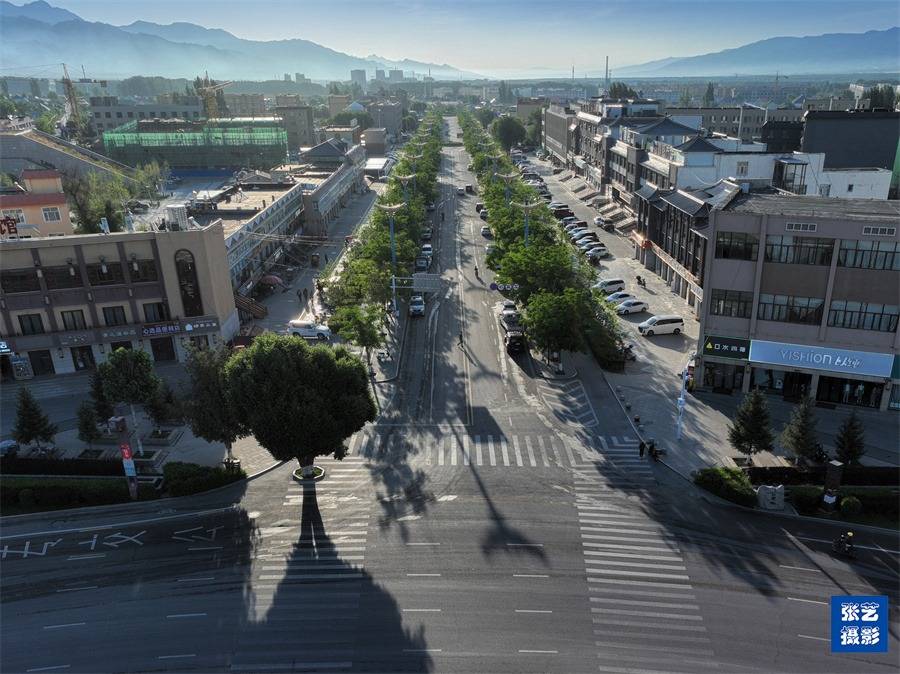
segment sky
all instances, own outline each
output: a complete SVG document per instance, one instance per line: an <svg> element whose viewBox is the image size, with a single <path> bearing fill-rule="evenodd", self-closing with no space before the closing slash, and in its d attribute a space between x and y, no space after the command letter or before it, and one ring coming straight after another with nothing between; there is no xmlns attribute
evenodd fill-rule
<svg viewBox="0 0 900 674"><path fill-rule="evenodd" d="M141 20L165 24L182 21L226 30L242 38L261 40L303 38L358 57L374 54L390 59L409 59L446 64L488 75L499 76L569 74L573 65L577 76L602 74L605 56L609 54L611 69L661 58L700 54L738 46L768 37L814 35L831 32L860 32L900 25L900 3L896 0L569 0L560 3L553 0L364 0L49 0L52 5L63 7L88 20L122 25Z"/></svg>

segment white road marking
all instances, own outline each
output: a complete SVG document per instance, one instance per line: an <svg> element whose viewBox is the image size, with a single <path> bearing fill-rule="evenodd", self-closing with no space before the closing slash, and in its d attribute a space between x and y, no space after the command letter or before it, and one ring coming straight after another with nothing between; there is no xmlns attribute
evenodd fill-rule
<svg viewBox="0 0 900 674"><path fill-rule="evenodd" d="M519 439L517 435L513 435L513 448L517 466L522 467L523 465L523 461L519 445Z"/></svg>
<svg viewBox="0 0 900 674"><path fill-rule="evenodd" d="M438 542L407 542L406 545L409 546L438 546L442 544Z"/></svg>
<svg viewBox="0 0 900 674"><path fill-rule="evenodd" d="M441 612L443 609L435 608L423 608L409 609L405 608L401 610L404 612Z"/></svg>
<svg viewBox="0 0 900 674"><path fill-rule="evenodd" d="M523 609L515 609L514 612L524 614L550 614L554 612L551 610L545 610Z"/></svg>
<svg viewBox="0 0 900 674"><path fill-rule="evenodd" d="M170 655L158 656L157 659L181 659L192 658L196 657L196 654L174 654Z"/></svg>
<svg viewBox="0 0 900 674"><path fill-rule="evenodd" d="M491 466L496 466L496 458L494 448L493 440L493 436L488 436L487 439L488 453L489 461Z"/></svg>
<svg viewBox="0 0 900 674"><path fill-rule="evenodd" d="M526 436L525 441L526 449L530 463L533 468L537 466L530 436Z"/></svg>
<svg viewBox="0 0 900 674"><path fill-rule="evenodd" d="M800 638L802 638L820 641L826 642L830 641L829 639L820 637L801 634L796 635Z"/></svg>
<svg viewBox="0 0 900 674"><path fill-rule="evenodd" d="M84 587L80 587L60 589L56 590L57 593L64 592L75 591L86 590L97 589L98 586L86 586Z"/></svg>
<svg viewBox="0 0 900 674"><path fill-rule="evenodd" d="M440 502L447 502L452 501L457 499L457 495L442 495L444 496L440 496L437 500Z"/></svg>
<svg viewBox="0 0 900 674"><path fill-rule="evenodd" d="M510 463L508 449L508 443L506 438L500 438L498 442L499 442L503 463L506 466L510 466Z"/></svg>
<svg viewBox="0 0 900 674"><path fill-rule="evenodd" d="M539 650L523 649L519 649L518 652L522 654L558 654L558 650Z"/></svg>
<svg viewBox="0 0 900 674"><path fill-rule="evenodd" d="M524 578L549 578L549 574L512 574L513 577Z"/></svg>
<svg viewBox="0 0 900 674"><path fill-rule="evenodd" d="M177 582L185 582L206 581L210 581L215 579L211 576L209 577L204 577L184 578L180 578L175 581Z"/></svg>
<svg viewBox="0 0 900 674"><path fill-rule="evenodd" d="M434 649L403 649L402 653L403 652L408 653L438 653L442 652L442 649L436 648Z"/></svg>
<svg viewBox="0 0 900 674"><path fill-rule="evenodd" d="M801 567L779 564L779 567L787 569L804 571L811 572L821 573L821 570L812 568Z"/></svg>
<svg viewBox="0 0 900 674"><path fill-rule="evenodd" d="M632 606L642 606L664 608L669 608L689 610L698 610L701 608L696 604L675 603L652 601L645 601L629 599L627 603ZM620 608L623 602L620 598L608 598L590 597L590 602L601 603L606 603L613 604Z"/></svg>
<svg viewBox="0 0 900 674"><path fill-rule="evenodd" d="M87 559L102 558L106 556L106 553L96 553L94 554L72 555L67 558L67 561L73 561Z"/></svg>
<svg viewBox="0 0 900 674"><path fill-rule="evenodd" d="M804 599L805 598L787 597L788 600L807 603L822 605L828 605L828 603L823 601Z"/></svg>
<svg viewBox="0 0 900 674"><path fill-rule="evenodd" d="M439 466L444 466L444 448L445 438L442 437L437 439L437 461ZM446 439L449 440L449 438Z"/></svg>
<svg viewBox="0 0 900 674"><path fill-rule="evenodd" d="M204 612L202 613L195 613L175 614L171 614L166 616L167 619L179 619L183 618L204 617L208 614Z"/></svg>
<svg viewBox="0 0 900 674"><path fill-rule="evenodd" d="M85 622L74 622L76 623L61 624L44 626L43 629L46 630L59 629L78 626L82 626L86 624Z"/></svg>
<svg viewBox="0 0 900 674"><path fill-rule="evenodd" d="M407 573L406 576L409 577L441 577L441 573Z"/></svg>
<svg viewBox="0 0 900 674"><path fill-rule="evenodd" d="M193 547L187 549L190 551L200 551L221 550L223 546L211 546L209 547Z"/></svg>
<svg viewBox="0 0 900 674"><path fill-rule="evenodd" d="M529 543L507 543L506 546L509 547L544 547L543 544Z"/></svg>
<svg viewBox="0 0 900 674"><path fill-rule="evenodd" d="M66 664L65 665L49 666L48 667L32 668L25 671L29 673L34 672L38 672L51 671L65 669L69 668L72 665Z"/></svg>
<svg viewBox="0 0 900 674"><path fill-rule="evenodd" d="M482 448L479 435L475 435L474 438L476 462L476 465L480 466L483 465L482 454Z"/></svg>
<svg viewBox="0 0 900 674"><path fill-rule="evenodd" d="M661 573L643 572L612 569L596 569L591 571L593 573L599 573L602 575L609 575L635 577L655 578L677 580L690 580L689 576L685 574L675 574ZM587 581L593 582L593 578L589 577Z"/></svg>

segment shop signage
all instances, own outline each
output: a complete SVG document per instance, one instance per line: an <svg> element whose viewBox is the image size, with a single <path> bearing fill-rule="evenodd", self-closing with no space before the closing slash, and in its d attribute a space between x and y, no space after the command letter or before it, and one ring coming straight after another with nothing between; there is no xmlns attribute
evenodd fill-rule
<svg viewBox="0 0 900 674"><path fill-rule="evenodd" d="M893 354L887 354L855 351L837 348L811 346L756 340L752 340L750 350L750 360L755 363L770 364L785 368L799 368L856 375L889 378L893 364Z"/></svg>
<svg viewBox="0 0 900 674"><path fill-rule="evenodd" d="M141 329L141 333L143 337L157 337L177 334L181 332L181 325L177 322L162 322L164 323L144 324Z"/></svg>
<svg viewBox="0 0 900 674"><path fill-rule="evenodd" d="M12 353L12 349L10 346L9 342L4 340L0 340L0 354L8 354Z"/></svg>
<svg viewBox="0 0 900 674"><path fill-rule="evenodd" d="M750 340L740 338L722 337L707 335L704 340L703 345L703 355L708 356L719 357L742 360L746 360L750 353Z"/></svg>
<svg viewBox="0 0 900 674"><path fill-rule="evenodd" d="M200 319L185 323L183 327L185 332L191 332L201 330L217 330L219 326L216 318L211 319Z"/></svg>

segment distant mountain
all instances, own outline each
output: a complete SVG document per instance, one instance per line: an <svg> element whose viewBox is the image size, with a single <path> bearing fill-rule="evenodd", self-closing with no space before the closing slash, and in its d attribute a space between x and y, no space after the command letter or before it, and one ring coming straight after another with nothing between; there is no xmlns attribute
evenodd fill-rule
<svg viewBox="0 0 900 674"><path fill-rule="evenodd" d="M614 69L617 77L653 76L658 77L744 75L760 75L778 72L785 74L810 74L900 71L900 26L884 30L875 30L862 33L840 33L801 37L777 37L755 42L736 48L690 57L677 57Z"/></svg>
<svg viewBox="0 0 900 674"><path fill-rule="evenodd" d="M484 75L469 71L462 71L447 64L437 64L406 59L398 61L375 55L368 55L365 60L377 63L387 69L401 69L407 72L413 71L417 74L427 75L430 71L432 77L439 79L473 79L484 78Z"/></svg>
<svg viewBox="0 0 900 674"><path fill-rule="evenodd" d="M95 78L121 78L141 74L192 78L205 70L218 79L270 79L283 73L301 72L311 79L330 80L348 80L350 69L365 69L373 78L375 68L388 68L385 62L352 56L303 39L268 41L244 40L224 30L207 28L189 23L176 23L165 25L142 21L119 27L108 24L87 22L71 12L54 7L41 0L20 6L1 0L0 17L3 21L0 59L6 72L13 73L17 67L27 68L35 63L60 62L81 65ZM477 75L460 71L446 64L431 64L402 60L399 66L406 71L427 72L430 66L434 79L457 79Z"/></svg>

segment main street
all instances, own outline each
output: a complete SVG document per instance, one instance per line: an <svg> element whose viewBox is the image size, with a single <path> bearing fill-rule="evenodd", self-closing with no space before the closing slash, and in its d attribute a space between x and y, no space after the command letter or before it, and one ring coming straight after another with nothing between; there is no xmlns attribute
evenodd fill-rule
<svg viewBox="0 0 900 674"><path fill-rule="evenodd" d="M747 512L707 502L676 474L637 456L636 439L616 400L597 383L602 374L588 364L565 379L546 379L529 356L509 357L502 347L485 253L473 195L457 196L455 187L477 183L462 147L444 148L433 268L443 279L442 290L427 299L426 315L410 323L400 376L378 390L383 412L376 423L352 437L345 461L321 460L327 477L313 486L297 485L287 464L245 484L197 497L99 512L63 513L7 520L0 538L3 672L285 671L454 672L895 672L896 612L887 655L837 656L829 653L827 603L833 594L888 594L894 607L898 599L898 537L860 531L858 560L836 559L828 551L837 530L826 524ZM447 119L450 140L460 131L455 120Z"/></svg>

